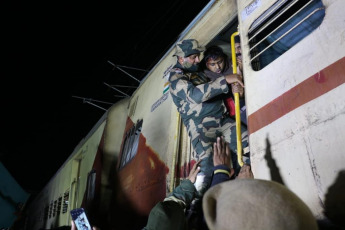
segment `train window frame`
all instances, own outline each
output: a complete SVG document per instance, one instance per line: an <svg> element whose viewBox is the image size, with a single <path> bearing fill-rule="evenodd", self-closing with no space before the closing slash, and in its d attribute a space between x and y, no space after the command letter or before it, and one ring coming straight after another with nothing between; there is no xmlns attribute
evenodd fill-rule
<svg viewBox="0 0 345 230"><path fill-rule="evenodd" d="M121 158L119 166L119 170L120 169L126 165L130 160L134 158L134 157L137 153L141 131L142 130L143 120L141 119L142 120L138 120L136 124L126 132L121 152Z"/></svg>
<svg viewBox="0 0 345 230"><path fill-rule="evenodd" d="M58 199L57 208L57 216L59 216L61 212L62 202L62 197L61 195Z"/></svg>
<svg viewBox="0 0 345 230"><path fill-rule="evenodd" d="M248 36L250 60L251 66L254 71L259 71L264 68L283 55L287 51L310 34L321 25L325 16L325 7L322 0L278 0L252 23L248 31Z"/></svg>
<svg viewBox="0 0 345 230"><path fill-rule="evenodd" d="M71 191L68 190L64 193L63 197L63 201L62 212L63 214L68 212L69 202L69 194L70 196L69 192Z"/></svg>
<svg viewBox="0 0 345 230"><path fill-rule="evenodd" d="M96 175L97 177L96 171L97 170L93 169L88 173L87 180L86 197L87 206L90 206L92 203L95 197L96 183Z"/></svg>
<svg viewBox="0 0 345 230"><path fill-rule="evenodd" d="M57 214L57 200L54 200L53 205L53 216L54 218Z"/></svg>
<svg viewBox="0 0 345 230"><path fill-rule="evenodd" d="M53 213L53 201L51 201L49 205L49 208L48 219L52 218L52 213L53 215L52 211Z"/></svg>

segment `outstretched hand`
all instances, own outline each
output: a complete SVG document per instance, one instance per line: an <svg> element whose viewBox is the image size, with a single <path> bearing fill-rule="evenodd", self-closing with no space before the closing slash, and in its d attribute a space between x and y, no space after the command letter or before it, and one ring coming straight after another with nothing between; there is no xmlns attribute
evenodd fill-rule
<svg viewBox="0 0 345 230"><path fill-rule="evenodd" d="M191 170L187 179L189 180L194 184L196 180L197 175L200 171L200 169L199 165L201 161L200 159L199 161L194 164Z"/></svg>
<svg viewBox="0 0 345 230"><path fill-rule="evenodd" d="M251 169L251 166L247 164L244 164L241 168L239 173L237 177L239 179L253 179L254 177L253 173Z"/></svg>
<svg viewBox="0 0 345 230"><path fill-rule="evenodd" d="M237 83L244 88L244 85L242 80L242 76L239 74L229 74L225 76L225 79L228 84Z"/></svg>
<svg viewBox="0 0 345 230"><path fill-rule="evenodd" d="M217 137L217 141L213 144L214 153L213 156L213 160L214 166L223 165L230 167L231 158L231 154L230 149L227 143L225 142L223 137Z"/></svg>
<svg viewBox="0 0 345 230"><path fill-rule="evenodd" d="M235 93L239 93L240 97L243 97L244 92L244 88L242 86L241 87L239 83L234 83L232 84L231 85L232 93L235 94Z"/></svg>
<svg viewBox="0 0 345 230"><path fill-rule="evenodd" d="M229 177L232 177L235 171L234 170L232 167L231 162L231 151L228 144L224 139L224 137L217 137L217 141L213 144L213 160L214 166L223 165L224 165L230 168L230 173Z"/></svg>

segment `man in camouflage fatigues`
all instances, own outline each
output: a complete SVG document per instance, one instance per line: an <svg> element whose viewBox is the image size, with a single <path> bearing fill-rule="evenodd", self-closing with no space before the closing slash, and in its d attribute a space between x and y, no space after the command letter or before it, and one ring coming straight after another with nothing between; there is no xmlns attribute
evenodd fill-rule
<svg viewBox="0 0 345 230"><path fill-rule="evenodd" d="M231 74L223 76L211 81L202 73L198 72L199 55L205 49L199 46L197 41L193 39L187 39L177 43L174 56L177 56L177 62L171 71L169 78L171 95L174 102L188 131L192 144L194 150L193 157L196 161L202 158L201 165L201 171L203 179L202 185L199 192L202 196L209 186L212 176L212 145L218 136L224 136L225 140L230 144L230 148L233 153L237 154L236 125L235 120L230 117L223 102L221 96L229 91L228 85L237 82L242 86L241 76L236 74ZM242 144L245 156L249 154L247 130L243 125L242 130ZM238 172L240 167L238 165L233 168Z"/></svg>

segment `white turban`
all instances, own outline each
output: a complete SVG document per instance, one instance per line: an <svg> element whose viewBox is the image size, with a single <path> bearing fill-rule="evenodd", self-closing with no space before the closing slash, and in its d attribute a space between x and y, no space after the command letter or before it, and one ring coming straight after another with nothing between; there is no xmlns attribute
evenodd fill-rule
<svg viewBox="0 0 345 230"><path fill-rule="evenodd" d="M210 188L205 194L203 200L203 210L207 224L210 230L247 230L251 229L260 230L307 230L318 230L317 222L311 211L304 202L291 191L284 186L276 182L257 179L236 179L230 181L224 182Z"/></svg>

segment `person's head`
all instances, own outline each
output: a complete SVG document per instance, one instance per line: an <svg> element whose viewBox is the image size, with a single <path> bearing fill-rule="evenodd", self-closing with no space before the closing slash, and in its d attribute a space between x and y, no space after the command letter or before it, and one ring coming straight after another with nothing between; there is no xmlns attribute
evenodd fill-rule
<svg viewBox="0 0 345 230"><path fill-rule="evenodd" d="M194 72L198 70L198 63L200 63L200 53L204 51L204 47L200 46L199 45L197 40L193 39L187 39L181 41L177 43L175 49L175 53L176 54L172 55L177 57L177 62L186 70L191 71L189 72Z"/></svg>
<svg viewBox="0 0 345 230"><path fill-rule="evenodd" d="M313 214L306 204L296 195L286 187L276 182L272 181L257 179L236 179L218 184L210 188L205 194L202 202L205 219L209 229L220 229L224 230L239 229L257 229L274 230L278 229L283 230L301 230L306 229L311 230L318 229L317 221Z"/></svg>
<svg viewBox="0 0 345 230"><path fill-rule="evenodd" d="M226 60L227 56L220 47L216 46L210 46L204 53L204 60L206 68L211 71L216 73L220 73L224 71Z"/></svg>
<svg viewBox="0 0 345 230"><path fill-rule="evenodd" d="M242 56L241 46L240 41L240 36L235 36L235 49L236 57L241 56Z"/></svg>
<svg viewBox="0 0 345 230"><path fill-rule="evenodd" d="M185 215L183 209L180 208L178 203L174 201L164 201L166 202L161 202L157 203L150 212L148 219L147 225L142 229L145 230L159 230L157 229L164 230L184 230L188 229L186 221L182 221L180 220L185 220ZM173 223L171 224L166 224L168 223Z"/></svg>

